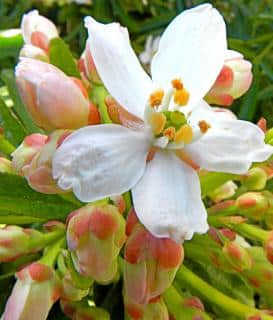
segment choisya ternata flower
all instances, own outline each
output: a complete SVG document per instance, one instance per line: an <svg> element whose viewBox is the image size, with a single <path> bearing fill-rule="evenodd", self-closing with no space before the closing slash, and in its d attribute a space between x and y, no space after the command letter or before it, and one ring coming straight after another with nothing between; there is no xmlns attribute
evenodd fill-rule
<svg viewBox="0 0 273 320"><path fill-rule="evenodd" d="M195 169L199 167L214 171L237 173L245 173L253 161L263 161L273 153L273 148L264 144L264 134L255 124L226 117L222 113L214 112L202 99L213 85L223 65L227 48L225 24L221 15L208 3L183 12L172 21L161 38L158 51L151 64L151 79L142 69L130 45L127 31L116 23L102 24L89 17L86 22L90 38L90 47L95 64L101 79L112 96L126 109L143 120L143 125L134 130L115 124L89 126L79 129L68 137L56 152L53 161L53 175L62 189L72 189L77 197L84 202L91 202L105 197L120 194L132 188L133 202L138 218L151 233L158 237L170 237L179 242L191 238L195 232L204 233L208 229L206 211L201 199L199 179ZM155 152L151 158L151 149Z"/></svg>

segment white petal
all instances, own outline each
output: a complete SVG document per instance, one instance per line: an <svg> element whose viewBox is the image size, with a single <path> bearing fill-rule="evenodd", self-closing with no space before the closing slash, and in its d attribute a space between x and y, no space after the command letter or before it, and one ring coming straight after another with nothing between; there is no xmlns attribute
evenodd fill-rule
<svg viewBox="0 0 273 320"><path fill-rule="evenodd" d="M160 151L155 156L153 160L148 163L146 170L142 178L132 190L133 200L134 205L138 218L149 231L154 235L158 237L169 237L178 242L190 239L195 232L204 233L208 230L206 211L201 199L201 195L199 179L196 172L190 167L185 164L172 153Z"/></svg>
<svg viewBox="0 0 273 320"><path fill-rule="evenodd" d="M224 63L224 58L227 46L226 41L226 30L224 20L217 10L208 4L204 4L183 12L173 20L164 33L160 41L159 49L152 62L151 68L153 81L163 87L169 84L174 78L181 78L185 88L190 92L190 99L189 104L194 104L204 97L215 81Z"/></svg>
<svg viewBox="0 0 273 320"><path fill-rule="evenodd" d="M144 108L151 90L151 80L142 68L131 46L127 30L116 23L105 24L99 23L90 17L85 20L86 27L88 27L90 48L95 65L104 84L112 96L125 108L130 112L142 118L143 118Z"/></svg>
<svg viewBox="0 0 273 320"><path fill-rule="evenodd" d="M78 199L84 202L90 202L110 196L118 195L128 190L135 185L142 175L145 169L146 163L146 158L149 146L148 138L145 132L137 132L118 125L98 125L81 128L67 137L55 153L53 160L53 177L58 180L59 187L65 190L73 189L74 192Z"/></svg>
<svg viewBox="0 0 273 320"><path fill-rule="evenodd" d="M205 102L195 109L189 121L193 124L201 120L207 121L212 127L198 141L186 146L185 150L190 154L193 160L203 168L214 171L241 174L246 173L253 162L258 162L265 161L269 156L273 154L273 147L264 143L264 133L259 127L250 122L234 119L214 111Z"/></svg>

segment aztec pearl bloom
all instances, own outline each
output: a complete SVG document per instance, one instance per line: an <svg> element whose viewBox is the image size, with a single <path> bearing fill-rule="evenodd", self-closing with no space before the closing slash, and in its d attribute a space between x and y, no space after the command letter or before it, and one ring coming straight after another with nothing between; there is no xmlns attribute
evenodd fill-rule
<svg viewBox="0 0 273 320"><path fill-rule="evenodd" d="M246 172L253 161L265 161L273 152L273 147L264 144L264 133L255 124L230 118L210 108L203 99L214 83L222 68L227 48L225 24L221 15L208 3L183 12L173 20L162 35L157 53L152 60L151 69L151 78L144 72L131 47L127 31L116 23L102 24L89 17L85 20L89 33L90 49L98 72L102 81L115 100L129 112L142 119L141 125L134 129L114 124L90 126L79 129L65 139L62 145L56 152L53 159L53 175L61 188L74 191L75 195L84 203L120 194L132 188L133 203L140 222L156 237L169 237L179 242L192 237L195 232L204 233L208 228L206 211L201 199L200 184L196 170L199 166L210 171L228 172L241 174Z"/></svg>

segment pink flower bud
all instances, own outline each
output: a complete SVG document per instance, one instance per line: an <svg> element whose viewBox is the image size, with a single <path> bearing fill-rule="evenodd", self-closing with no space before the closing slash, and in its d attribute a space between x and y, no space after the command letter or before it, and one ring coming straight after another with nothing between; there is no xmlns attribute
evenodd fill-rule
<svg viewBox="0 0 273 320"><path fill-rule="evenodd" d="M13 167L12 166L12 162L9 160L3 157L0 157L0 173L14 173Z"/></svg>
<svg viewBox="0 0 273 320"><path fill-rule="evenodd" d="M24 320L34 319L41 320L46 320L49 312L52 306L59 297L60 293L60 284L54 270L48 266L38 262L34 262L16 273L17 282L16 283L6 305L3 317L4 320L13 320L17 319Z"/></svg>
<svg viewBox="0 0 273 320"><path fill-rule="evenodd" d="M228 261L231 265L233 269L239 272L241 272L252 267L253 262L251 257L246 249L234 242L228 242L224 245L223 250L223 252Z"/></svg>
<svg viewBox="0 0 273 320"><path fill-rule="evenodd" d="M213 191L210 195L210 198L215 202L219 202L228 198L232 197L235 193L237 188L238 188L236 184L232 181L228 181L218 188Z"/></svg>
<svg viewBox="0 0 273 320"><path fill-rule="evenodd" d="M115 207L111 205L88 205L71 213L67 222L67 240L68 246L71 252L73 261L76 269L79 273L85 276L94 278L98 283L108 283L112 281L116 274L117 270L117 257L125 241L125 222L123 217Z"/></svg>
<svg viewBox="0 0 273 320"><path fill-rule="evenodd" d="M147 304L138 304L134 301L129 298L125 292L124 293L124 304L125 310L129 319L136 320L169 320L169 316L167 308L162 298L158 297Z"/></svg>
<svg viewBox="0 0 273 320"><path fill-rule="evenodd" d="M45 51L48 51L50 40L54 38L58 37L58 32L56 27L51 21L44 17L40 15L37 10L33 10L23 16L21 27L22 32L25 43L38 47Z"/></svg>
<svg viewBox="0 0 273 320"><path fill-rule="evenodd" d="M251 84L252 80L252 66L250 62L244 59L243 55L236 51L228 50L226 54L224 65L213 86L209 92L206 97L206 101L211 104L226 106L230 106L233 102L233 100L238 98L242 96L249 88Z"/></svg>
<svg viewBox="0 0 273 320"><path fill-rule="evenodd" d="M0 262L7 262L12 261L23 255L25 255L35 251L37 251L41 248L36 248L34 249L31 245L31 241L39 239L42 235L40 232L33 229L24 229L18 226L11 225L0 228Z"/></svg>
<svg viewBox="0 0 273 320"><path fill-rule="evenodd" d="M265 242L264 246L266 254L268 260L273 264L273 231L271 231L268 236Z"/></svg>
<svg viewBox="0 0 273 320"><path fill-rule="evenodd" d="M38 134L31 134L25 138L21 144L12 154L12 165L14 169L18 174L22 175L23 173L23 169L27 164L28 166L33 158L37 153L45 144L48 138L46 135Z"/></svg>
<svg viewBox="0 0 273 320"><path fill-rule="evenodd" d="M182 262L184 256L183 247L172 240L167 238L156 238L150 233L140 224L136 224L133 228L131 233L126 243L124 257L125 257L124 274L125 291L131 300L138 304L146 304L152 299L156 297L166 290L171 284L178 268Z"/></svg>
<svg viewBox="0 0 273 320"><path fill-rule="evenodd" d="M47 53L42 49L33 45L25 44L21 50L20 51L19 55L22 59L22 57L35 59L40 60L46 62L50 61L49 60Z"/></svg>
<svg viewBox="0 0 273 320"><path fill-rule="evenodd" d="M267 211L270 207L270 202L268 198L264 193L258 192L248 192L238 197L236 201L236 205L240 211L241 210L246 216L253 218L251 219L260 220L264 217L264 216Z"/></svg>
<svg viewBox="0 0 273 320"><path fill-rule="evenodd" d="M52 159L56 149L60 146L63 141L71 132L70 130L57 130L52 133L47 139L46 143L38 150L29 163L23 166L22 170L22 174L27 180L30 186L35 190L42 193L51 194L56 194L65 192L57 186L56 182L52 176Z"/></svg>
<svg viewBox="0 0 273 320"><path fill-rule="evenodd" d="M97 84L101 84L101 80L96 69L96 67L93 60L90 48L89 41L88 42L87 40L85 49L78 63L78 67L83 77L84 78Z"/></svg>
<svg viewBox="0 0 273 320"><path fill-rule="evenodd" d="M76 129L91 124L96 124L100 122L100 117L97 108L89 101L87 92L80 80L67 76L60 70L54 66L44 62L32 59L24 58L18 64L15 72L18 88L23 101L28 111L36 124L46 130L63 129Z"/></svg>

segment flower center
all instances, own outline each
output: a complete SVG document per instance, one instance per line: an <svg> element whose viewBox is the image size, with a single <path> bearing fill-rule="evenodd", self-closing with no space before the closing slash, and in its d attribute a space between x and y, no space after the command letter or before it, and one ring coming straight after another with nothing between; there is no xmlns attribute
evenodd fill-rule
<svg viewBox="0 0 273 320"><path fill-rule="evenodd" d="M166 93L161 89L156 90L150 95L147 108L146 119L152 130L154 137L154 145L161 148L181 148L185 145L190 143L207 132L210 126L205 120L201 120L195 127L188 123L187 116L180 110L182 109L177 110L177 107L185 107L189 101L190 95L179 78L171 81L171 89ZM171 106L172 103L176 106Z"/></svg>

